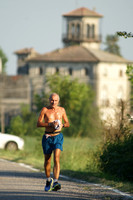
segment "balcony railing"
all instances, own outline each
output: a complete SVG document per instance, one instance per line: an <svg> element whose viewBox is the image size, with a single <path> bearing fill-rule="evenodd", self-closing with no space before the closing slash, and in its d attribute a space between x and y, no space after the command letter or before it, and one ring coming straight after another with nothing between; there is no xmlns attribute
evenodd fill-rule
<svg viewBox="0 0 133 200"><path fill-rule="evenodd" d="M63 34L62 37L62 41L67 43L68 42L73 42L71 41L78 42L100 42L102 38L101 39L101 35L95 35L91 36L83 35L78 35L74 34L76 35L70 33L68 34Z"/></svg>

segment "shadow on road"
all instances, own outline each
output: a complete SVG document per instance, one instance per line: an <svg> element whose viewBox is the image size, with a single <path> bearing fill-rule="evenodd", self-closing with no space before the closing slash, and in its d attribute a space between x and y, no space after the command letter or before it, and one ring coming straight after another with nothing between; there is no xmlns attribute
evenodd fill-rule
<svg viewBox="0 0 133 200"><path fill-rule="evenodd" d="M36 178L44 178L44 173L38 172L23 172L19 171L21 172L15 171L0 171L0 177L21 177Z"/></svg>
<svg viewBox="0 0 133 200"><path fill-rule="evenodd" d="M25 191L21 192L17 192L13 191L15 192L0 192L0 196L2 200L35 200L35 199L38 200L130 200L130 198L125 198L119 195L100 194L96 194L92 193L88 194L83 194L76 192L71 192L73 191L67 192L62 191L56 192L49 192L49 193L37 191L27 192Z"/></svg>

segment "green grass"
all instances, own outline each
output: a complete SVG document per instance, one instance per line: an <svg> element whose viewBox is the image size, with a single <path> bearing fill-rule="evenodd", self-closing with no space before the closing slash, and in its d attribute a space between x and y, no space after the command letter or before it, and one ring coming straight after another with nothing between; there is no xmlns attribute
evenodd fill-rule
<svg viewBox="0 0 133 200"><path fill-rule="evenodd" d="M44 160L43 155L43 153L40 154L40 156L37 155L38 151L38 149L36 149L37 141L38 140L34 137L26 137L24 138L25 142L25 146L23 151L17 151L13 152L4 150L0 150L0 157L4 159L7 159L11 161L18 162L23 162L23 163L31 165L39 169L43 169L43 161L44 163L43 158ZM41 146L41 141L40 144Z"/></svg>
<svg viewBox="0 0 133 200"><path fill-rule="evenodd" d="M93 151L95 151L100 141L100 140L96 139L84 138L76 138L64 137L64 140L63 151L61 154L60 162L61 164L61 174L62 174L75 178L85 180L89 182L98 183L102 184L109 185L122 191L133 193L133 184L129 182L123 182L115 178L115 177L104 174L99 171L95 164L95 160L93 155ZM26 164L28 164L43 171L43 167L44 159L43 152L41 146L41 138L37 137L26 137L24 138L25 142L25 147L23 151L9 152L11 151L0 150L0 158L1 158L9 160L16 162L22 162ZM52 165L53 167L53 163L52 161Z"/></svg>
<svg viewBox="0 0 133 200"><path fill-rule="evenodd" d="M64 149L62 154L61 155L61 162L62 168L63 170L67 170L80 171L85 169L87 165L88 161L88 152L93 150L96 143L97 142L90 140L92 139L86 138L65 138L64 141Z"/></svg>

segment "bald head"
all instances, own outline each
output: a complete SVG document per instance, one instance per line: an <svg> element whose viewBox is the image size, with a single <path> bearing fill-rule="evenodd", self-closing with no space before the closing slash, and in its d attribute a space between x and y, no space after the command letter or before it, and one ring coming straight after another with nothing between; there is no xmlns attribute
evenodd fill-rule
<svg viewBox="0 0 133 200"><path fill-rule="evenodd" d="M51 100L53 96L57 96L59 101L60 99L60 98L58 94L57 93L53 93L49 96L49 100Z"/></svg>

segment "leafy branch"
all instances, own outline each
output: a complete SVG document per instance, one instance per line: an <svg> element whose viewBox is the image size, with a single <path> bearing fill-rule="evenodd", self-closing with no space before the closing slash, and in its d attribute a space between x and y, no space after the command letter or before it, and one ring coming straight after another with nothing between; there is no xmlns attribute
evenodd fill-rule
<svg viewBox="0 0 133 200"><path fill-rule="evenodd" d="M124 31L122 32L117 32L117 35L120 36L124 37L125 38L129 38L133 37L133 35L130 31L130 33L128 33Z"/></svg>

